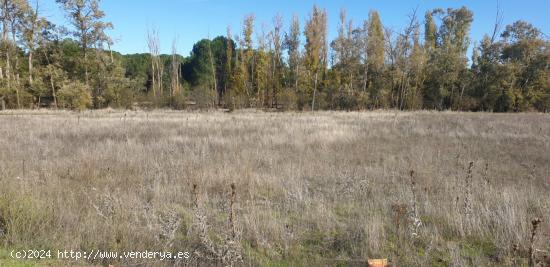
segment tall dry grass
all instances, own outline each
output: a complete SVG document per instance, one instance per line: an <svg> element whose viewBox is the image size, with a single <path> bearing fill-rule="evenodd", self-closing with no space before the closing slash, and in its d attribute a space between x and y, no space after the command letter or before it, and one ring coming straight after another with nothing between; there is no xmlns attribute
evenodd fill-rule
<svg viewBox="0 0 550 267"><path fill-rule="evenodd" d="M153 265L221 264L282 265L363 265L367 258L387 257L397 266L483 266L527 264L532 252L535 263L543 261L550 247L550 117L546 114L501 114L434 112L399 113L391 112L350 113L328 112L302 113L265 113L253 111L189 113L166 111L143 112L91 111L82 113L17 111L0 113L0 240L4 251L14 248L185 251L194 253L191 261L150 262L134 261L93 261L88 264ZM531 248L531 219L542 218Z"/></svg>

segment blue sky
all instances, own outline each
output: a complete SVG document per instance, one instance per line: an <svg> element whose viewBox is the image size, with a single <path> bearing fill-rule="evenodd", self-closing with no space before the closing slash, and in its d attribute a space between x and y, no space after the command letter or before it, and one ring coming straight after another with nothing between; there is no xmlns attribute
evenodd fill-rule
<svg viewBox="0 0 550 267"><path fill-rule="evenodd" d="M314 3L326 9L329 17L329 39L335 38L337 29L339 12L342 7L346 8L349 16L357 25L367 18L369 10L374 9L380 13L383 24L397 30L403 29L408 20L407 16L417 7L421 20L425 11L429 9L466 6L475 12L471 33L472 40L480 40L484 34L492 31L497 4L497 0L398 0L355 0L343 1L321 0L314 1L310 0L173 0L103 0L100 5L107 15L106 20L114 23L114 29L109 33L115 41L114 49L122 53L138 53L147 51L145 37L148 26L159 29L162 53L170 53L172 39L177 36L178 52L183 55L188 55L194 43L203 38L225 35L227 26L231 25L234 34L239 31L243 17L247 14L254 13L256 17L256 29L261 29L263 24L268 31L274 15L278 13L284 17L285 30L293 13L300 16L302 27ZM531 22L546 34L550 34L550 0L499 0L498 2L503 13L505 25L520 19ZM61 24L65 18L54 0L39 0L41 12L51 20Z"/></svg>

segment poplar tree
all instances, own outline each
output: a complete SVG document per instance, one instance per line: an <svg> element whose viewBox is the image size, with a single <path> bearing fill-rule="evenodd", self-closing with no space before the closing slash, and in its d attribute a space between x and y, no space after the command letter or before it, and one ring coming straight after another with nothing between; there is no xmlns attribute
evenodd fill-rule
<svg viewBox="0 0 550 267"><path fill-rule="evenodd" d="M420 42L420 31L418 26L414 30L412 51L409 58L410 63L411 81L411 90L405 103L405 109L421 109L423 105L422 98L422 91L426 77L425 72L426 65L427 59L425 47L422 46Z"/></svg>
<svg viewBox="0 0 550 267"><path fill-rule="evenodd" d="M252 96L254 88L253 87L255 78L254 69L254 58L253 39L252 35L254 31L254 24L255 16L252 14L245 16L243 23L241 46L241 49L243 49L243 55L241 61L242 66L244 75L244 87L247 97L249 98Z"/></svg>
<svg viewBox="0 0 550 267"><path fill-rule="evenodd" d="M268 85L269 61L268 56L266 38L265 33L266 32L262 31L258 34L257 39L258 47L255 54L254 62L252 72L254 73L255 77L254 81L255 95L257 106L267 107L269 102L269 91L267 87Z"/></svg>
<svg viewBox="0 0 550 267"><path fill-rule="evenodd" d="M224 102L225 100L227 105L227 100L225 96L229 95L229 91L233 86L233 82L232 78L233 74L233 62L234 46L231 34L231 27L228 26L226 32L227 30L226 37L226 60L224 68L224 80L225 80L223 93L224 97Z"/></svg>
<svg viewBox="0 0 550 267"><path fill-rule="evenodd" d="M171 70L170 74L171 78L171 97L174 97L180 93L180 82L181 64L178 57L177 52L177 39L174 39L172 43L171 65Z"/></svg>
<svg viewBox="0 0 550 267"><path fill-rule="evenodd" d="M370 10L368 20L368 26L367 30L368 34L367 47L367 60L369 76L369 84L370 98L374 107L386 106L383 89L383 83L382 79L384 67L385 53L385 40L383 28L378 12Z"/></svg>
<svg viewBox="0 0 550 267"><path fill-rule="evenodd" d="M327 64L327 38L326 40L327 18L326 11L314 6L311 12L309 19L306 23L304 34L306 38L305 50L306 52L305 62L312 84L313 91L311 105L311 110L315 110L315 105L319 79L319 75L324 74Z"/></svg>
<svg viewBox="0 0 550 267"><path fill-rule="evenodd" d="M469 44L469 39L468 37L471 24L473 20L473 13L465 7L457 9L450 8L444 11L438 8L431 13L441 16L441 24L437 32L434 51L430 51L430 47L428 46L429 59L428 64L428 78L425 93L425 100L430 108L443 109L459 109L460 97L469 86L468 79L460 79L468 75L467 65L468 59L466 54ZM433 35L432 23L426 23L426 32L431 32L427 37L430 41Z"/></svg>
<svg viewBox="0 0 550 267"><path fill-rule="evenodd" d="M338 28L338 35L336 39L331 42L331 47L334 52L333 63L332 62L333 68L334 76L338 81L338 83L350 90L352 86L350 77L352 72L351 68L351 56L353 41L351 36L353 28L351 20L348 25L346 18L346 10L342 9L340 13L340 20ZM343 88L339 88L340 90Z"/></svg>
<svg viewBox="0 0 550 267"><path fill-rule="evenodd" d="M437 27L434 21L433 16L433 11L427 11L425 15L425 20L424 41L424 46L427 52L430 53L434 50L436 46L437 34Z"/></svg>
<svg viewBox="0 0 550 267"><path fill-rule="evenodd" d="M271 101L270 105L272 108L278 106L277 97L281 86L283 62L282 55L282 48L283 44L282 35L283 22L282 16L278 14L273 19L273 29L270 34L270 39L271 75Z"/></svg>
<svg viewBox="0 0 550 267"><path fill-rule="evenodd" d="M300 57L301 59L300 50L300 26L299 19L297 15L293 15L289 32L285 34L284 47L287 51L288 58L289 76L289 80L296 93L298 90L299 77Z"/></svg>

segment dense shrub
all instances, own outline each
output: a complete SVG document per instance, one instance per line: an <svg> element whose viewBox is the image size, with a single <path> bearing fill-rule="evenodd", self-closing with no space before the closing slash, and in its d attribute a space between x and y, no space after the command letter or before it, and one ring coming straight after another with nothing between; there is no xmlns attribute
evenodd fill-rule
<svg viewBox="0 0 550 267"><path fill-rule="evenodd" d="M78 110L82 110L88 108L91 104L92 99L89 86L86 85L79 81L71 81L71 82L64 84L57 94L58 99L60 107L65 108Z"/></svg>

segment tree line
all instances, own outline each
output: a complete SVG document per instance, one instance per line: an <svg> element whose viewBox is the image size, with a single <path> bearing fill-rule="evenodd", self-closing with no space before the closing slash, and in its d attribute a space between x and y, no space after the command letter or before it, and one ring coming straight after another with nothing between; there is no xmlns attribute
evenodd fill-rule
<svg viewBox="0 0 550 267"><path fill-rule="evenodd" d="M171 55L161 54L158 29L149 29L146 35L148 53L124 55L112 50L113 41L106 32L114 26L105 20L98 0L55 0L68 18L66 25L56 25L41 16L40 6L25 0L0 0L0 14L2 33L0 48L0 108L32 108L43 107L77 109L114 107L119 108L133 108L137 106L183 108L256 108L298 110L354 110L390 108L404 110L428 109L509 112L532 111L547 112L550 108L550 39L529 22L518 21L504 27L501 15L497 12L492 32L474 44L472 56L468 57L468 49L471 45L470 30L474 15L467 7L429 10L421 18L414 9L409 16L407 24L400 30L384 27L377 11L370 11L365 21L357 23L348 18L345 10L340 11L337 38L328 40L327 11L317 6L313 7L303 25L297 14L292 17L290 25L284 26L281 15L276 15L268 26L259 27L253 14L245 15L240 29L234 31L228 26L226 35L198 41L187 58L178 54L174 39Z"/></svg>

